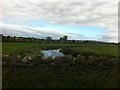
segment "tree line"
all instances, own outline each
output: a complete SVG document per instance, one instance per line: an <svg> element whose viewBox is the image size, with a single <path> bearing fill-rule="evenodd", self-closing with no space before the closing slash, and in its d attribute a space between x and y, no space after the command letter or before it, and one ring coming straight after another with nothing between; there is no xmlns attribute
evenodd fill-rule
<svg viewBox="0 0 120 90"><path fill-rule="evenodd" d="M2 34L0 34L0 35L2 38L2 42L36 42L43 43L41 42L52 43L50 42L55 43L71 43L75 44L80 43L88 43L101 44L99 43L104 44L102 43L107 44L120 44L118 43L111 43L99 41L85 40L78 40L72 39L74 40L68 40L68 36L64 35L65 36L58 38L60 39L53 39L53 38L49 36L44 38L40 38L30 37L25 37L11 36L5 36Z"/></svg>
<svg viewBox="0 0 120 90"><path fill-rule="evenodd" d="M49 36L44 38L45 39L41 38L43 39L39 38L31 37L23 37L11 36L7 36L1 35L2 38L2 42L50 42L54 41L65 42L68 40L68 36L64 36L59 38L58 40L54 40L53 38Z"/></svg>

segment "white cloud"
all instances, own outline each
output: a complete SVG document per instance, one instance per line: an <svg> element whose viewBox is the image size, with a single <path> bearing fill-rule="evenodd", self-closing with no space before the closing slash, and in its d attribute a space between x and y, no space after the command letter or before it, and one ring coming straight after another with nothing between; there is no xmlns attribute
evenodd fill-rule
<svg viewBox="0 0 120 90"><path fill-rule="evenodd" d="M58 2L55 0L56 2L47 2L52 0L44 0L44 2L41 0L14 0L12 1L8 0L4 0L2 5L3 17L18 17L23 19L20 21L24 21L32 19L43 19L47 20L51 23L61 24L76 25L93 26L97 26L106 28L106 30L103 36L101 36L101 39L104 40L117 42L118 40L118 4L118 0L112 1L112 2L109 0L101 0L101 3L100 0L96 0L96 2L93 2L93 0L90 0L88 3L88 0L87 0L80 2L77 0L76 1L70 0L70 2L62 1ZM19 20L18 23L19 25ZM82 0L79 0L80 1Z"/></svg>

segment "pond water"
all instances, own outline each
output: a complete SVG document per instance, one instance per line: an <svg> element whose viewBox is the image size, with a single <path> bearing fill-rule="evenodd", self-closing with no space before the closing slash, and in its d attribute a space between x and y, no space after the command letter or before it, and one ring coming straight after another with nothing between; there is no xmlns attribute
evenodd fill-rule
<svg viewBox="0 0 120 90"><path fill-rule="evenodd" d="M54 59L56 57L63 57L65 55L59 51L62 49L58 49L56 50L44 50L41 52L44 56L44 58L50 58Z"/></svg>

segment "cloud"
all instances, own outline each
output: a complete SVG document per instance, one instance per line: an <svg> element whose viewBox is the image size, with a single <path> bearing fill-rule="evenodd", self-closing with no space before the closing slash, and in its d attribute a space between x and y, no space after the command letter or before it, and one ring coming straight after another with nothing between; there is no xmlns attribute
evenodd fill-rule
<svg viewBox="0 0 120 90"><path fill-rule="evenodd" d="M115 2L111 2L107 0L101 0L104 2L94 2L91 0L91 2L86 2L89 0L85 0L85 2L76 2L71 0L71 2L67 2L63 1L59 2L49 2L46 0L43 3L41 0L37 1L39 0L16 0L12 1L7 0L3 1L2 12L3 10L3 18L14 17L18 18L19 17L23 23L28 20L28 21L33 19L46 20L50 23L55 24L71 25L90 26L97 26L106 28L106 30L103 36L101 36L101 40L106 41L112 41L117 42L118 40L118 21L117 23L118 17L118 0L115 0ZM18 21L18 24L22 24L20 23ZM57 0L53 0L55 1ZM99 0L95 0L97 1Z"/></svg>
<svg viewBox="0 0 120 90"><path fill-rule="evenodd" d="M81 40L98 40L95 38L91 37L87 37L81 34L77 34L66 32L54 30L50 30L45 28L40 28L26 27L26 28L22 26L14 25L9 25L3 24L1 28L0 26L0 29L2 29L2 34L7 35L17 36L15 35L19 36L30 37L43 38L44 38L48 36L52 37L54 39L60 39L58 38L65 36L63 35L67 35L69 40L74 40L72 39Z"/></svg>

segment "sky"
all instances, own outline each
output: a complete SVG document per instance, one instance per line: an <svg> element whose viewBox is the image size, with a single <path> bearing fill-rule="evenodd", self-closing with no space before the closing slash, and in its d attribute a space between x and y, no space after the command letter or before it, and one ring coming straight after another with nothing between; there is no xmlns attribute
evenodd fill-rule
<svg viewBox="0 0 120 90"><path fill-rule="evenodd" d="M58 39L63 36L66 35L68 36L68 39L73 40L73 39L78 40L94 40L110 42L118 42L118 0L114 0L114 2L113 2L109 0L101 0L101 3L99 0L93 1L95 0L70 0L66 2L65 0L15 0L2 0L0 3L0 27L1 33L4 35L19 36L29 37L44 38L48 36L52 37L54 39Z"/></svg>

